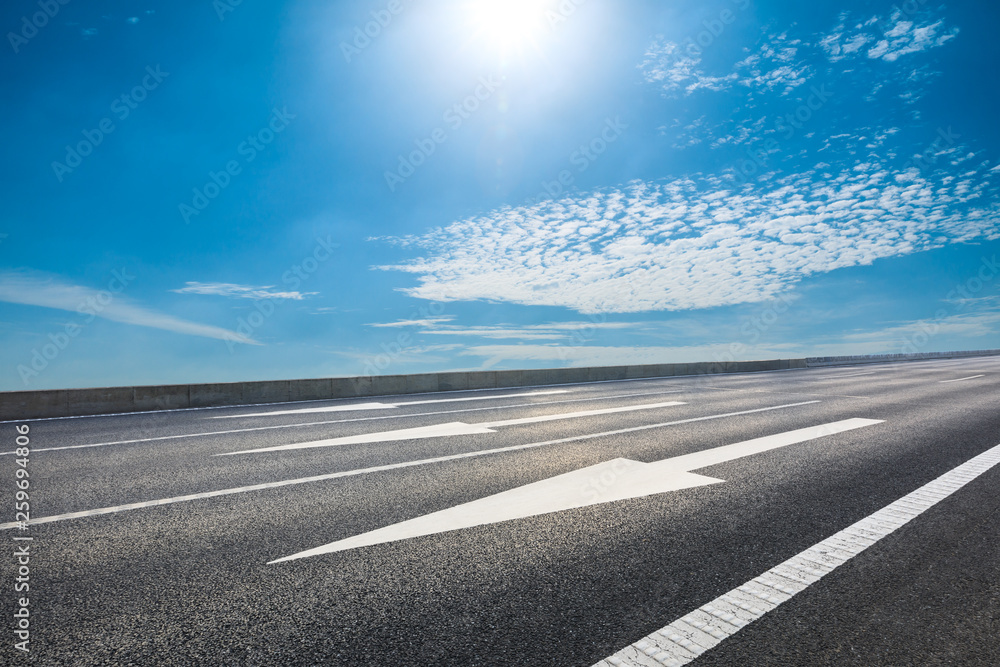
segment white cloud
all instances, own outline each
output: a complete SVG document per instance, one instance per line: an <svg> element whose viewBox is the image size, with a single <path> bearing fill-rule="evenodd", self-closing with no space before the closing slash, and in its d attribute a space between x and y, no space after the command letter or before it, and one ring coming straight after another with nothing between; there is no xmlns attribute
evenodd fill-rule
<svg viewBox="0 0 1000 667"><path fill-rule="evenodd" d="M387 323L371 323L366 326L380 328L398 328L421 327L427 327L434 326L451 321L453 317L439 317L435 318L403 320Z"/></svg>
<svg viewBox="0 0 1000 667"><path fill-rule="evenodd" d="M789 39L787 33L769 35L766 40L757 51L736 64L736 70L739 74L741 84L752 89L772 91L779 89L785 96L804 83L811 74L810 68L798 61L798 54L802 44L800 40Z"/></svg>
<svg viewBox="0 0 1000 667"><path fill-rule="evenodd" d="M0 301L56 309L90 315L117 322L158 329L184 334L256 345L261 344L250 338L222 328L188 321L136 305L119 295L82 286L64 283L54 278L18 273L0 273Z"/></svg>
<svg viewBox="0 0 1000 667"><path fill-rule="evenodd" d="M304 293L296 291L272 291L275 286L271 285L265 286L251 286L228 283L206 283L190 281L185 283L185 287L170 291L182 294L216 295L234 298L261 299L278 299L301 300L307 296L319 294L315 292L308 292Z"/></svg>
<svg viewBox="0 0 1000 667"><path fill-rule="evenodd" d="M672 93L682 90L688 95L700 89L718 91L728 89L738 78L735 73L720 77L705 74L700 67L701 58L684 53L680 45L657 37L647 49L644 61L638 66L647 82L660 84L665 92Z"/></svg>
<svg viewBox="0 0 1000 667"><path fill-rule="evenodd" d="M818 43L832 63L863 56L869 59L893 62L904 56L925 51L942 46L956 37L960 31L956 28L946 28L943 20L928 21L919 23L904 16L899 10L895 10L887 21L877 16L863 23L856 23L849 29L845 24L848 18L843 15L841 23L834 31L821 39Z"/></svg>
<svg viewBox="0 0 1000 667"><path fill-rule="evenodd" d="M480 369L492 368L500 364L515 366L520 362L541 362L547 365L557 362L574 367L587 367L621 365L636 365L666 363L681 363L732 360L729 343L716 345L678 346L599 346L540 344L512 345L493 345L471 346L458 354L465 356L484 357ZM755 360L787 358L798 353L797 346L780 345L750 347L740 356L740 360Z"/></svg>
<svg viewBox="0 0 1000 667"><path fill-rule="evenodd" d="M991 312L952 314L939 321L931 319L899 323L880 330L846 334L840 338L845 342L893 341L899 347L918 333L927 336L927 330L932 332L934 337L987 338L991 337L995 338L1000 330L1000 313ZM973 300L966 300L962 307L968 307ZM984 303L992 303L989 298L983 298Z"/></svg>
<svg viewBox="0 0 1000 667"><path fill-rule="evenodd" d="M822 177L811 173L771 179L766 190L758 183L737 188L714 176L662 182L632 182L626 186L515 208L503 208L479 217L460 220L419 237L400 238L401 245L424 248L426 255L403 264L376 268L409 272L419 276L419 284L405 291L414 297L439 301L491 301L566 307L584 313L698 309L772 299L806 276L981 238L1000 239L1000 214L996 207L981 210L965 203L993 189L986 172L972 171L956 178L910 170L900 175L870 160Z"/></svg>
<svg viewBox="0 0 1000 667"><path fill-rule="evenodd" d="M778 89L785 95L806 82L811 72L809 67L798 61L798 53L802 43L798 40L789 39L787 33L769 35L761 46L750 55L735 64L732 72L721 75L706 74L702 68L700 55L685 53L679 44L657 37L647 49L644 60L639 66L646 82L660 85L665 92L690 94L698 90L724 91L738 84L754 90L772 91Z"/></svg>
<svg viewBox="0 0 1000 667"><path fill-rule="evenodd" d="M596 322L571 322L565 322L523 326L505 325L477 326L473 327L453 326L428 328L420 333L431 335L446 335L469 336L491 339L550 340L567 340L589 334L597 330L618 330L631 328L636 325L628 323Z"/></svg>

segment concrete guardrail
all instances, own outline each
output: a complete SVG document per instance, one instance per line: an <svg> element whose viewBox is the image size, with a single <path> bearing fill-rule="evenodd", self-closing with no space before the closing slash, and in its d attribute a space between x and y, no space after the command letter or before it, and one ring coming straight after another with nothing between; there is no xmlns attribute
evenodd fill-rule
<svg viewBox="0 0 1000 667"><path fill-rule="evenodd" d="M651 365L439 373L227 383L0 392L0 420L23 420L58 417L141 412L189 408L215 407L467 390L567 384L616 380L773 371L825 366L1000 355L1000 350L896 355L879 355L776 360L655 364Z"/></svg>

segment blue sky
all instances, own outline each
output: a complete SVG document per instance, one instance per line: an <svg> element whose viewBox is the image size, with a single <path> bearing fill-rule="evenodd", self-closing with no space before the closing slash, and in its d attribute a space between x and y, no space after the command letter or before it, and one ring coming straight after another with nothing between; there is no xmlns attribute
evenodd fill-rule
<svg viewBox="0 0 1000 667"><path fill-rule="evenodd" d="M881 2L523 0L324 2L17 1L0 8L5 158L0 167L4 206L0 218L0 390L273 379L443 371L1000 348L1000 199L1000 135L996 123L999 8L987 3Z"/></svg>

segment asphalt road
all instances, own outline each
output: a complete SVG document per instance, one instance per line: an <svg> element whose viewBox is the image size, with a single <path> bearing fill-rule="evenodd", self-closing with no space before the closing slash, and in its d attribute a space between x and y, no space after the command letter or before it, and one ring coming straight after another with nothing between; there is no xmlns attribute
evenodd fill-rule
<svg viewBox="0 0 1000 667"><path fill-rule="evenodd" d="M30 654L17 650L13 619L0 647L0 663L54 665L594 665L1000 444L1000 357L681 378L30 421L30 523L0 530L8 554L29 544L30 592L14 593L19 564L15 556L0 557L3 613L11 620L22 596L30 596ZM698 665L999 665L1000 650L1000 465L982 473L909 521L694 660ZM0 424L0 475L5 521L14 521L17 423ZM678 457L676 479L700 485L650 493L666 473L636 477L650 464ZM408 521L374 536L377 543L310 555L302 553ZM444 511L506 491L498 501L481 501L464 514L487 524L448 530L462 510ZM593 466L559 488L550 478ZM811 429L789 444L783 433ZM405 537L405 526L418 526L423 536Z"/></svg>

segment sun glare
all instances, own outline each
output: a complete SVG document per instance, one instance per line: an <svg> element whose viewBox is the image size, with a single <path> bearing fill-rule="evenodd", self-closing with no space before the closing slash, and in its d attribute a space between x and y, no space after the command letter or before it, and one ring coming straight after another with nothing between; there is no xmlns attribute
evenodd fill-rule
<svg viewBox="0 0 1000 667"><path fill-rule="evenodd" d="M497 48L505 54L536 42L545 27L545 0L470 0L468 7L473 41L484 41Z"/></svg>

